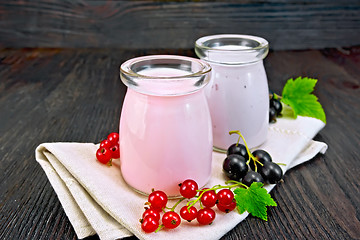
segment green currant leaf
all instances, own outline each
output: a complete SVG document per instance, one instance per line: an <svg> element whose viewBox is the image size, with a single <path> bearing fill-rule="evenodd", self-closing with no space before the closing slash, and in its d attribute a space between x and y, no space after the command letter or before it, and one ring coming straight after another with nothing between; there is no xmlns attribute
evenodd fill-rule
<svg viewBox="0 0 360 240"><path fill-rule="evenodd" d="M315 118L319 119L325 123L326 123L326 118L324 110L320 103L318 102L318 98L312 93L318 80L305 77L299 77L294 80L293 79L289 79L283 88L281 102L288 105L292 108L295 119L298 115L302 116L306 116Z"/></svg>
<svg viewBox="0 0 360 240"><path fill-rule="evenodd" d="M257 182L253 182L250 187L246 189L242 188L238 188L234 190L235 196L234 196L237 204L237 208L241 215L246 211L254 216L262 219L267 221L267 206L277 206L276 202L272 199L270 194L268 194L266 189L262 188L263 183Z"/></svg>

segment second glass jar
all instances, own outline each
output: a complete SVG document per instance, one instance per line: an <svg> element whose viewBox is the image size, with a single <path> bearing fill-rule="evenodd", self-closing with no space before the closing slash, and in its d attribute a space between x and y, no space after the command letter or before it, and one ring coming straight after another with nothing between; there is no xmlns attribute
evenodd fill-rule
<svg viewBox="0 0 360 240"><path fill-rule="evenodd" d="M213 131L213 140L214 148L218 150L226 150L229 146L237 141L238 136L233 135L229 136L229 131L238 130L243 134L250 148L258 146L265 142L267 135L269 120L269 93L266 73L263 64L263 59L268 55L268 43L265 39L255 36L231 34L222 34L203 37L197 40L195 44L195 52L199 58L208 62L212 68L212 78L209 84L206 88L206 94L211 114Z"/></svg>

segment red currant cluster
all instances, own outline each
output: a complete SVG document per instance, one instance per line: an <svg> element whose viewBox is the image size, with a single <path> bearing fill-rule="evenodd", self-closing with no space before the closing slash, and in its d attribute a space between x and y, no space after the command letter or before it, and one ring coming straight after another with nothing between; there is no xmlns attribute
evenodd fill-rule
<svg viewBox="0 0 360 240"><path fill-rule="evenodd" d="M179 183L181 196L183 197L171 208L166 207L168 199L167 195L162 191L154 191L149 195L147 205L140 221L143 231L147 233L156 232L160 230L163 227L170 229L178 227L181 222L181 218L190 222L196 218L200 225L209 225L214 221L216 214L212 207L217 206L218 210L227 213L235 209L236 205L233 192L229 188L237 186L240 184L236 184L231 186L223 186L217 185L211 188L198 189L198 184L193 180L189 179L180 184ZM179 203L186 199L190 200L180 210L180 215L174 211ZM200 201L200 207L199 211L194 205ZM161 216L161 212L164 212L162 219ZM162 224L160 224L160 218L161 218ZM217 194L215 190L221 190L217 192ZM169 208L169 211L164 210ZM196 198L192 200L188 199Z"/></svg>
<svg viewBox="0 0 360 240"><path fill-rule="evenodd" d="M120 157L119 144L119 134L115 132L111 133L107 136L107 139L101 141L100 146L96 153L96 157L99 162L111 166L112 164L112 159L116 159Z"/></svg>

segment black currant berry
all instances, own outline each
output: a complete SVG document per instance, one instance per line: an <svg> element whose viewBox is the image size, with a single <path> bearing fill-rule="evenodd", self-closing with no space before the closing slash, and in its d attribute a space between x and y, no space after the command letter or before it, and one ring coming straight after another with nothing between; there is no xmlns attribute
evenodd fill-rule
<svg viewBox="0 0 360 240"><path fill-rule="evenodd" d="M244 157L236 154L232 154L228 156L227 156L224 161L223 164L223 169L226 175L231 179L236 181L240 181L245 175L248 171L248 167L246 163L246 161Z"/></svg>
<svg viewBox="0 0 360 240"><path fill-rule="evenodd" d="M249 186L254 182L260 182L264 183L264 180L262 176L258 172L250 171L244 176L243 180L242 178L242 183L248 186Z"/></svg>
<svg viewBox="0 0 360 240"><path fill-rule="evenodd" d="M259 149L252 152L252 154L260 163L264 164L266 162L272 162L272 159L269 153L263 150ZM249 164L251 169L254 170L255 170L255 167L253 159L252 161L251 159ZM257 169L260 169L262 166L259 164L257 164Z"/></svg>
<svg viewBox="0 0 360 240"><path fill-rule="evenodd" d="M282 105L280 101L278 99L272 98L270 100L270 108L274 108L275 112L276 110L276 115L282 114L281 113L282 109Z"/></svg>
<svg viewBox="0 0 360 240"><path fill-rule="evenodd" d="M276 121L276 110L272 107L270 107L269 112L269 122L271 123L275 123Z"/></svg>
<svg viewBox="0 0 360 240"><path fill-rule="evenodd" d="M261 169L259 169L259 172L262 176L264 180L269 182L270 184L274 184L281 180L283 176L283 172L279 165L275 163L271 162L265 162Z"/></svg>
<svg viewBox="0 0 360 240"><path fill-rule="evenodd" d="M227 155L236 154L237 154L244 157L246 161L247 159L248 161L249 157L246 147L242 144L239 144L235 143L233 144L229 147L227 151Z"/></svg>

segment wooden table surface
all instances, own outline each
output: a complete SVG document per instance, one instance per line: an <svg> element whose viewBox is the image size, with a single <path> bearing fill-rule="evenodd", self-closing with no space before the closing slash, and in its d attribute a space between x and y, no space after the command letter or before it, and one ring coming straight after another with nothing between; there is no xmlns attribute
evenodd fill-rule
<svg viewBox="0 0 360 240"><path fill-rule="evenodd" d="M112 131L117 131L122 102L126 89L119 79L119 65L127 59L137 56L151 54L174 54L194 56L193 50L130 50L108 49L1 49L0 54L0 215L0 239L78 239L56 195L39 164L35 161L34 150L40 143L57 141L98 142ZM325 155L318 155L309 162L290 170L284 177L284 182L275 187L271 194L279 206L268 210L269 218L267 222L249 216L221 239L360 239L360 187L359 183L360 161L359 157L360 135L359 127L360 119L360 47L353 48L271 52L265 60L265 67L268 75L269 85L272 90L279 93L288 78L300 76L306 76L319 79L315 92L324 107L327 117L327 125L314 139L328 143L329 148ZM88 239L98 239L97 235Z"/></svg>

